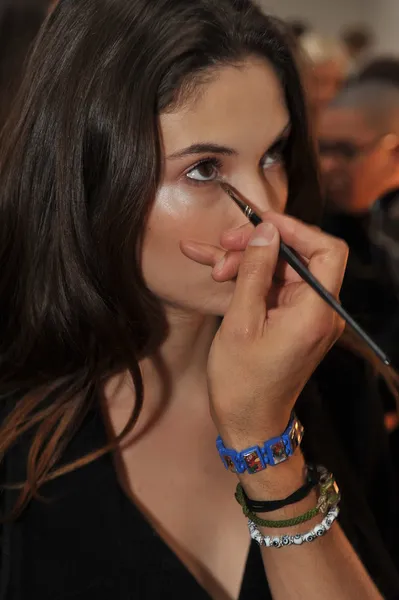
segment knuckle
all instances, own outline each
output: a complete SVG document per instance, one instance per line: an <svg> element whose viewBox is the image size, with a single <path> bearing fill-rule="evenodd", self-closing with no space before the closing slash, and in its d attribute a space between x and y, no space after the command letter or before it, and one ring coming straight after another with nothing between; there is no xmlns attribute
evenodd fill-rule
<svg viewBox="0 0 399 600"><path fill-rule="evenodd" d="M272 211L269 207L267 210L261 212L261 216L262 220L267 220L267 217L269 217Z"/></svg>
<svg viewBox="0 0 399 600"><path fill-rule="evenodd" d="M253 230L253 226L249 223L234 229L228 230L222 234L222 241L228 244L235 244L243 247L243 250L247 244Z"/></svg>
<svg viewBox="0 0 399 600"><path fill-rule="evenodd" d="M249 228L247 229L240 229L235 232L235 234L234 238L236 243L241 246L245 248L246 245L249 239L251 234L251 230Z"/></svg>
<svg viewBox="0 0 399 600"><path fill-rule="evenodd" d="M311 344L317 346L326 340L329 344L338 334L336 320L331 311L321 310L318 316L316 311L312 311L312 321L309 323L308 332Z"/></svg>
<svg viewBox="0 0 399 600"><path fill-rule="evenodd" d="M346 258L349 252L349 247L347 243L343 240L338 238L335 238L335 251L340 255Z"/></svg>
<svg viewBox="0 0 399 600"><path fill-rule="evenodd" d="M347 259L349 252L349 248L345 241L338 239L334 238L330 246L324 248L317 258L318 263L334 269L338 267L340 268L346 264Z"/></svg>
<svg viewBox="0 0 399 600"><path fill-rule="evenodd" d="M346 325L345 321L341 318L337 318L336 320L335 331L335 335L336 339L339 339L345 331Z"/></svg>
<svg viewBox="0 0 399 600"><path fill-rule="evenodd" d="M326 318L323 331L323 337L330 345L336 342L342 334L345 328L345 321L336 315L334 314Z"/></svg>
<svg viewBox="0 0 399 600"><path fill-rule="evenodd" d="M318 343L326 341L328 343L333 337L333 328L330 323L326 320L324 322L320 322L317 329L315 342Z"/></svg>

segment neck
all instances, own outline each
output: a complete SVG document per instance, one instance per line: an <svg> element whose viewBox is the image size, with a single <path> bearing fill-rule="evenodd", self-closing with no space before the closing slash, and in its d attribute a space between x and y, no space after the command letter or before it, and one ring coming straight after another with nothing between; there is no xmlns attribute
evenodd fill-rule
<svg viewBox="0 0 399 600"><path fill-rule="evenodd" d="M192 381L206 381L206 371L209 352L211 345L219 324L218 318L191 313L170 310L167 315L169 332L166 339L156 354L145 359L140 363L144 384L148 390L154 389L154 384L158 382L168 385L171 395L175 396L180 389L190 385Z"/></svg>
<svg viewBox="0 0 399 600"><path fill-rule="evenodd" d="M142 360L140 364L144 387L144 400L142 413L135 431L138 433L145 430L165 417L174 415L179 412L182 406L188 408L188 397L190 412L194 419L200 415L209 415L208 403L204 400L207 396L207 361L211 345L219 324L219 318L169 309L167 313L168 335L157 353ZM134 386L130 376L124 373L112 378L106 387L105 393L109 411L121 413L128 418L135 400Z"/></svg>

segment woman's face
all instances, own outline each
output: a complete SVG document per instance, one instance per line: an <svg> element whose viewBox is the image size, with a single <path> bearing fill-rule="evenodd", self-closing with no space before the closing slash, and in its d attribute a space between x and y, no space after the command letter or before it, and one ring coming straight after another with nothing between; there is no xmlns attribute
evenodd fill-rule
<svg viewBox="0 0 399 600"><path fill-rule="evenodd" d="M206 314L223 315L228 308L234 289L234 280L221 283L212 279L212 267L202 265L186 257L181 251L181 242L192 240L221 247L221 235L225 231L248 222L236 205L222 190L216 179L221 178L230 184L260 212L267 210L284 211L287 198L287 182L281 151L288 134L289 116L279 82L271 66L264 61L252 59L240 65L222 67L214 72L209 82L201 86L193 99L183 106L160 116L160 129L164 156L163 175L149 219L144 239L142 266L147 286L165 305Z"/></svg>

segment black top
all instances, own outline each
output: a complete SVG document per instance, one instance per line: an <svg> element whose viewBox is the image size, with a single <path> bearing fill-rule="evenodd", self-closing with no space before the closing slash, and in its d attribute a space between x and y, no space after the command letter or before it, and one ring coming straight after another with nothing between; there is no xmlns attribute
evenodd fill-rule
<svg viewBox="0 0 399 600"><path fill-rule="evenodd" d="M343 305L348 311L365 329L385 351L396 368L399 369L399 347L398 343L399 327L399 189L395 189L377 200L370 211L364 214L327 213L324 218L323 228L330 233L345 240L350 248L347 266L340 296Z"/></svg>
<svg viewBox="0 0 399 600"><path fill-rule="evenodd" d="M33 500L18 521L3 528L0 600L115 600L175 598L180 597L202 600L210 598L119 487L111 456L107 455L92 464L46 484L42 491L48 502ZM340 518L341 525L386 598L393 599L399 597L399 577L392 561L399 552L395 545L398 529L398 498L395 487L395 475L390 465L380 403L364 364L342 350L334 350L320 368L298 401L297 410L306 430L303 446L306 458L324 464L335 473L343 494ZM271 599L258 546L251 544L239 600ZM68 449L66 462L104 444L106 437L100 414L92 411ZM15 481L23 475L27 449L21 444L10 452L6 462L6 479ZM6 511L13 502L13 492L7 491L2 495ZM323 402L316 388L317 384L322 388Z"/></svg>

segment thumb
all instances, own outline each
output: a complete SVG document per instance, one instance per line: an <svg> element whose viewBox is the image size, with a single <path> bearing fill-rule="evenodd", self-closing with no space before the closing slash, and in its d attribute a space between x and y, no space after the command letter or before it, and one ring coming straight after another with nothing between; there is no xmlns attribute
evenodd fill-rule
<svg viewBox="0 0 399 600"><path fill-rule="evenodd" d="M266 318L267 314L266 298L270 289L278 258L280 243L280 237L277 228L270 222L265 222L257 226L250 237L238 274L236 287L229 312L239 327L245 327L246 332L256 331Z"/></svg>

